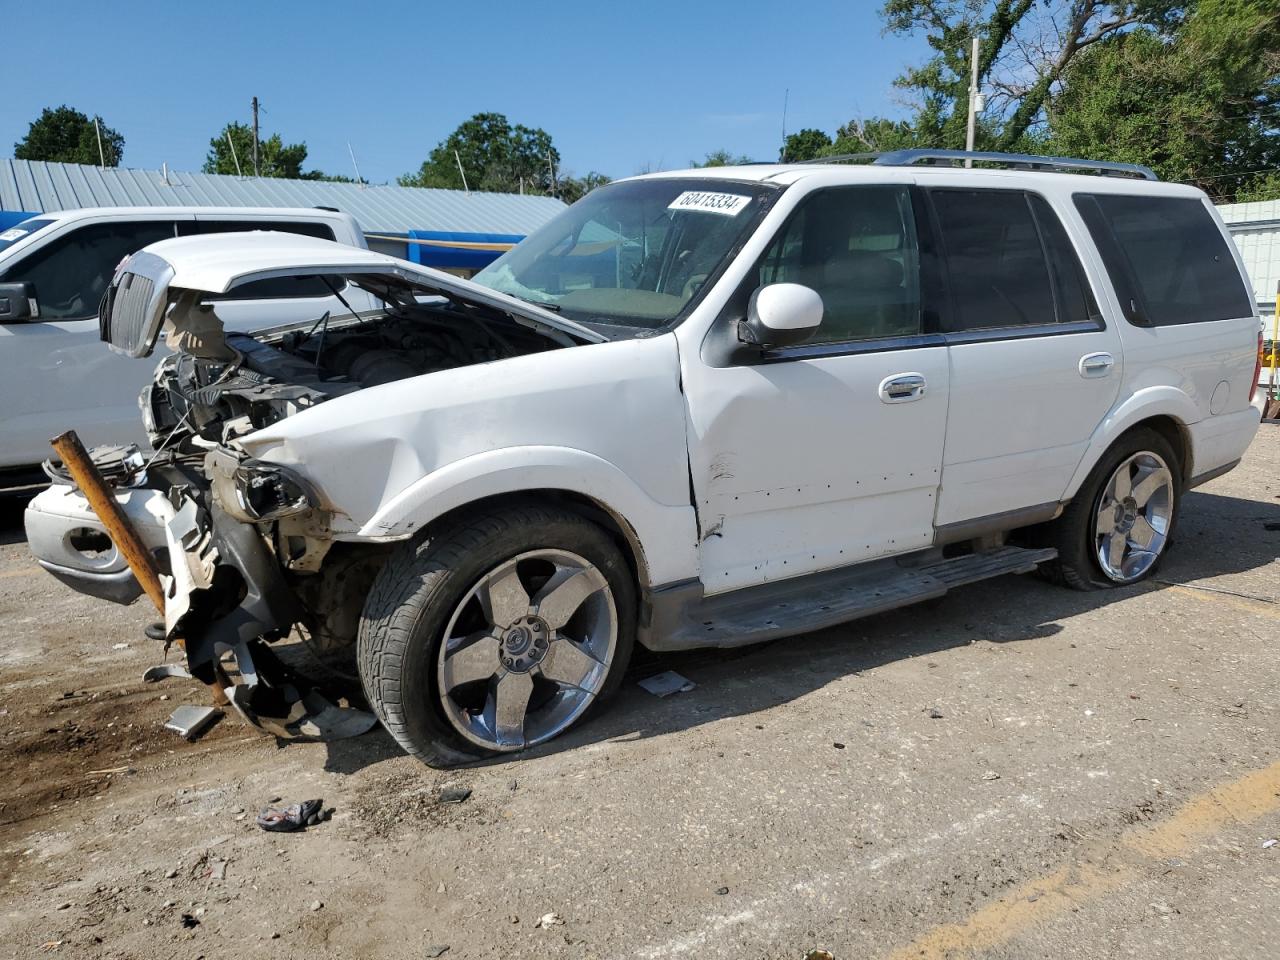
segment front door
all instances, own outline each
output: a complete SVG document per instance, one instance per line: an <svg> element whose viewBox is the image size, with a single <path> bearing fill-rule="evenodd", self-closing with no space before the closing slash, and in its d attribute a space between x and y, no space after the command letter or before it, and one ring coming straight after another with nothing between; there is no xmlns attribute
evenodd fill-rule
<svg viewBox="0 0 1280 960"><path fill-rule="evenodd" d="M746 363L719 363L713 355L682 357L684 388L688 405L693 486L699 519L701 576L709 595L930 546L940 472L948 399L948 359L941 337L924 333L916 212L910 187L878 185L818 189L797 206L733 303L757 286L777 282L801 282L820 292L825 316L817 333L803 345L770 351Z"/></svg>

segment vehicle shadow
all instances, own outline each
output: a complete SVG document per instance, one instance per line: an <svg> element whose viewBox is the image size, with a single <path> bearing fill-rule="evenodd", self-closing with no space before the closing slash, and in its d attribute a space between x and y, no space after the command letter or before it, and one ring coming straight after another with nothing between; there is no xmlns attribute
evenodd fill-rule
<svg viewBox="0 0 1280 960"><path fill-rule="evenodd" d="M34 494L30 492L22 493L0 492L0 546L25 542L25 533L23 527L23 514L28 503Z"/></svg>
<svg viewBox="0 0 1280 960"><path fill-rule="evenodd" d="M661 655L638 650L620 693L608 708L560 738L520 755L477 764L512 763L604 741L631 741L673 733L731 717L747 715L805 696L835 680L981 640L1004 644L1030 643L1060 633L1063 620L1139 594L1197 580L1260 568L1280 557L1280 504L1193 491L1186 496L1174 545L1158 573L1159 581L1109 590L1082 592L1055 586L1033 576L1005 577L953 591L942 599L815 632L736 649L695 651ZM382 728L363 737L329 744L326 770L346 774L403 754ZM668 669L688 674L698 683L696 692L659 699L637 687L635 681ZM902 704L903 711L915 712L931 704ZM857 703L850 705L850 716L856 716Z"/></svg>

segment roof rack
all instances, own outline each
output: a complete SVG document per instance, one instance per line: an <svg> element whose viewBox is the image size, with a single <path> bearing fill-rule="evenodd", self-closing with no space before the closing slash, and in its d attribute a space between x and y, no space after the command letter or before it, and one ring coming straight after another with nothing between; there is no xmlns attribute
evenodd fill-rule
<svg viewBox="0 0 1280 960"><path fill-rule="evenodd" d="M887 166L938 165L956 166L966 161L998 164L1015 169L1056 172L1071 171L1093 172L1101 175L1158 180L1158 176L1151 168L1137 164L1086 160L1077 158L979 151L973 152L959 150L905 149L878 153L858 153L819 158L800 162L809 164L855 161L869 161L874 164Z"/></svg>

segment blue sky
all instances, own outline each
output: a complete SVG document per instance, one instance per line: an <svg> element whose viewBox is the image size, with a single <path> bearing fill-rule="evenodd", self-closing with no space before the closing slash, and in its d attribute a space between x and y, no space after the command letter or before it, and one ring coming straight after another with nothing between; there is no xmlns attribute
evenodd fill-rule
<svg viewBox="0 0 1280 960"><path fill-rule="evenodd" d="M0 83L0 155L8 155L42 108L65 103L102 118L126 136L124 166L198 170L212 137L229 119L247 120L253 94L263 103L262 129L309 145L308 166L351 175L348 140L365 178L378 183L417 168L432 147L472 113L491 110L551 133L569 173L594 169L616 177L648 168L675 168L721 147L763 160L777 157L785 89L790 89L787 129L815 126L830 131L853 115L901 114L891 82L902 67L927 55L923 40L882 36L878 0L815 0L799 3L564 0L551 4L489 2L256 2L0 0L0 20L10 63Z"/></svg>

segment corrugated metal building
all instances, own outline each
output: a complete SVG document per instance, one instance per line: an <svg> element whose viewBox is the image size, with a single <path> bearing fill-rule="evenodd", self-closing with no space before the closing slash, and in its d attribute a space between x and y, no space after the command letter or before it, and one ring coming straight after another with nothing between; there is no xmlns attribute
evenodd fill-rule
<svg viewBox="0 0 1280 960"><path fill-rule="evenodd" d="M355 216L376 249L435 266L464 269L484 264L566 208L563 202L553 197L325 182L145 170L0 159L0 229L36 213L91 207L146 206L332 207Z"/></svg>
<svg viewBox="0 0 1280 960"><path fill-rule="evenodd" d="M1277 290L1280 285L1280 200L1273 201L1220 205L1218 209L1240 251L1254 288L1254 292L1262 315L1267 318L1267 335L1270 340L1271 320L1276 314Z"/></svg>

